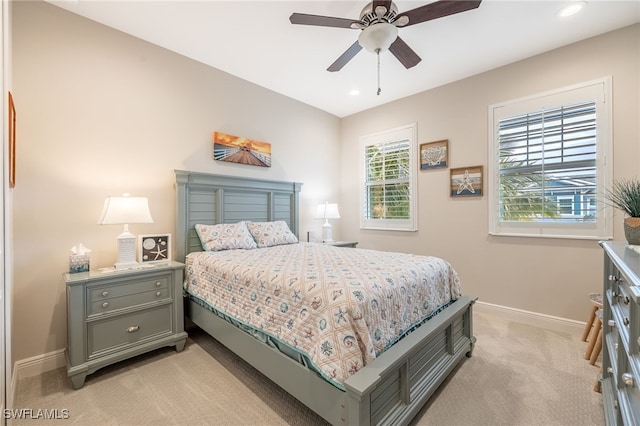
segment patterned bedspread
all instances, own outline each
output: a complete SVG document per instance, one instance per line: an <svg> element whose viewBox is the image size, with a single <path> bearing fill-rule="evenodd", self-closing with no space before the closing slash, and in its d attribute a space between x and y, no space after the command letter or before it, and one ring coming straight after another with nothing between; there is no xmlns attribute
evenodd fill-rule
<svg viewBox="0 0 640 426"><path fill-rule="evenodd" d="M186 265L185 290L193 297L202 300L219 311L268 334L307 356L324 377L343 389L341 383L425 320L461 296L459 277L447 261L440 258L370 250L341 248L322 244L298 243L258 249L192 253L187 256Z"/></svg>

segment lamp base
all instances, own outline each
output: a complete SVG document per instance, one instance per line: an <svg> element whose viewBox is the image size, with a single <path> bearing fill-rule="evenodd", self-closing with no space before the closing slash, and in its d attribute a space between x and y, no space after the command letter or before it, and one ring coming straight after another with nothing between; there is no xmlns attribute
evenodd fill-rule
<svg viewBox="0 0 640 426"><path fill-rule="evenodd" d="M322 241L326 243L329 242L333 242L332 235L332 225L328 223L328 219L322 227Z"/></svg>
<svg viewBox="0 0 640 426"><path fill-rule="evenodd" d="M130 269L140 267L139 263L135 260L135 243L136 239L135 236L127 231L125 231L117 237L118 253L117 261L114 266L116 270Z"/></svg>

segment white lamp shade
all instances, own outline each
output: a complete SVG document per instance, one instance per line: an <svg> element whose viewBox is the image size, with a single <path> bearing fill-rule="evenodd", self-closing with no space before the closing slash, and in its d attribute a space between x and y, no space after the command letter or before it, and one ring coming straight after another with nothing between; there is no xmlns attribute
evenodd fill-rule
<svg viewBox="0 0 640 426"><path fill-rule="evenodd" d="M118 224L141 223L153 223L148 204L148 199L144 197L118 196L110 196L105 199L103 210L98 220L98 224Z"/></svg>
<svg viewBox="0 0 640 426"><path fill-rule="evenodd" d="M338 211L338 205L334 203L324 203L317 206L316 214L316 218L325 219L340 219L339 209Z"/></svg>
<svg viewBox="0 0 640 426"><path fill-rule="evenodd" d="M374 53L379 49L382 52L388 50L391 45L398 37L398 28L391 24L382 22L368 26L364 29L359 36L358 41L360 45L368 51Z"/></svg>

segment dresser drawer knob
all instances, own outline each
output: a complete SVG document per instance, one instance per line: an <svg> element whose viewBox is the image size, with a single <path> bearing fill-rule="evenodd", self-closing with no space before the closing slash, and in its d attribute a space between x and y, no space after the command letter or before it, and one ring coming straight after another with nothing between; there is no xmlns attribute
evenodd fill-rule
<svg viewBox="0 0 640 426"><path fill-rule="evenodd" d="M634 386L634 379L631 373L625 373L623 374L622 375L622 380L626 386Z"/></svg>
<svg viewBox="0 0 640 426"><path fill-rule="evenodd" d="M612 367L608 367L607 370L607 372L610 376L613 375L614 371Z"/></svg>
<svg viewBox="0 0 640 426"><path fill-rule="evenodd" d="M623 300L623 302L625 305L629 305L630 301L629 297L627 296L625 296Z"/></svg>
<svg viewBox="0 0 640 426"><path fill-rule="evenodd" d="M158 291L156 293L157 298L158 296L159 298L162 294L162 292Z"/></svg>
<svg viewBox="0 0 640 426"><path fill-rule="evenodd" d="M127 330L128 333L132 333L136 332L141 328L138 326L130 326L132 327L128 327Z"/></svg>
<svg viewBox="0 0 640 426"><path fill-rule="evenodd" d="M109 291L103 291L102 294L103 297L105 297L109 295Z"/></svg>
<svg viewBox="0 0 640 426"><path fill-rule="evenodd" d="M618 279L615 275L611 274L608 277L609 281L613 281L614 282L618 281Z"/></svg>
<svg viewBox="0 0 640 426"><path fill-rule="evenodd" d="M157 282L156 283L156 287L160 287L161 286L161 282L159 281Z"/></svg>
<svg viewBox="0 0 640 426"><path fill-rule="evenodd" d="M616 323L615 320L610 319L607 323L609 327L616 327Z"/></svg>
<svg viewBox="0 0 640 426"><path fill-rule="evenodd" d="M107 308L109 305L109 303L108 302L104 302L102 305L103 308Z"/></svg>
<svg viewBox="0 0 640 426"><path fill-rule="evenodd" d="M630 322L629 318L626 318L626 316L623 320L624 325L627 326L631 323Z"/></svg>

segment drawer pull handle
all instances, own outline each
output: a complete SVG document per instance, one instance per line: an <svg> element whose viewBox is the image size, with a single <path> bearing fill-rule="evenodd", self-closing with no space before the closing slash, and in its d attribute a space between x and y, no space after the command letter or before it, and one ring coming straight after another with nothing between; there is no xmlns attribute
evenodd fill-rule
<svg viewBox="0 0 640 426"><path fill-rule="evenodd" d="M607 325L611 327L615 327L616 325L615 320L610 319L609 321L608 319Z"/></svg>
<svg viewBox="0 0 640 426"><path fill-rule="evenodd" d="M103 291L102 294L103 297L105 297L109 295L109 291Z"/></svg>
<svg viewBox="0 0 640 426"><path fill-rule="evenodd" d="M132 333L136 332L141 328L138 326L130 326L132 327L128 327L127 330L128 333Z"/></svg>
<svg viewBox="0 0 640 426"><path fill-rule="evenodd" d="M156 283L156 287L160 287L161 286L161 282L159 281L157 282Z"/></svg>
<svg viewBox="0 0 640 426"><path fill-rule="evenodd" d="M613 375L614 371L612 367L608 367L607 370L607 372L610 376Z"/></svg>
<svg viewBox="0 0 640 426"><path fill-rule="evenodd" d="M627 326L628 326L630 322L629 318L626 318L626 316L623 320L624 325Z"/></svg>
<svg viewBox="0 0 640 426"><path fill-rule="evenodd" d="M618 279L615 275L611 274L608 277L609 281L614 281L614 282L618 280Z"/></svg>
<svg viewBox="0 0 640 426"><path fill-rule="evenodd" d="M629 305L630 301L629 297L627 296L625 296L623 300L623 302L625 305Z"/></svg>
<svg viewBox="0 0 640 426"><path fill-rule="evenodd" d="M158 291L156 293L157 298L158 296L159 298L162 294L162 292Z"/></svg>
<svg viewBox="0 0 640 426"><path fill-rule="evenodd" d="M634 386L634 379L631 373L625 373L623 374L622 375L622 381L628 386Z"/></svg>
<svg viewBox="0 0 640 426"><path fill-rule="evenodd" d="M104 302L102 305L103 308L107 308L109 305L109 303L108 302Z"/></svg>

